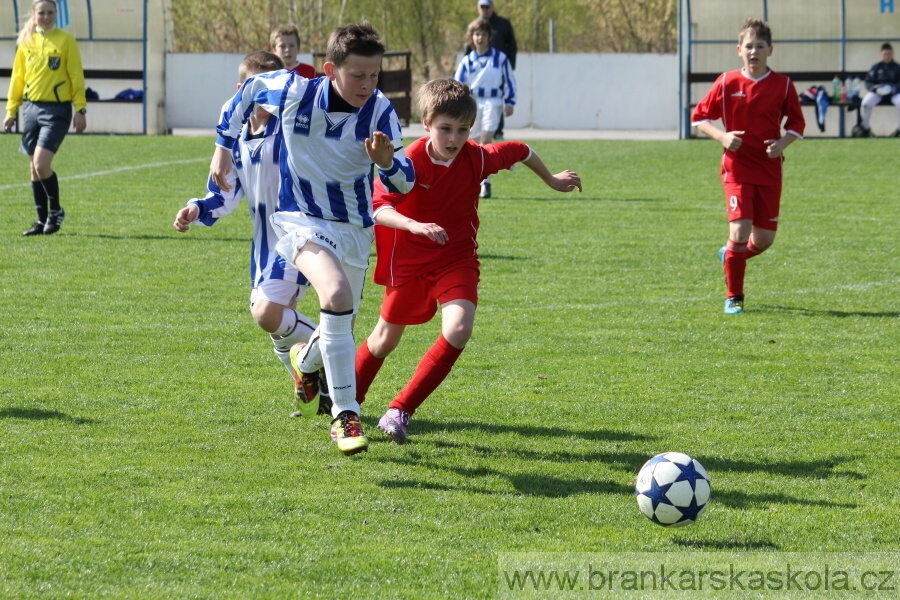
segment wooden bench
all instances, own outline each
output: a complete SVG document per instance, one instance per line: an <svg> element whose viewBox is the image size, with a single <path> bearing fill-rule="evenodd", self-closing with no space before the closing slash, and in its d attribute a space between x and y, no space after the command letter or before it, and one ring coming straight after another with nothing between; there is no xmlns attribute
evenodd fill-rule
<svg viewBox="0 0 900 600"><path fill-rule="evenodd" d="M781 72L789 77L796 84L808 84L797 90L798 96L809 87L821 85L825 87L827 93L831 96L832 84L835 75L845 82L850 78L857 77L864 83L867 72L837 71L795 71L791 72ZM838 137L845 138L846 110L858 105L852 101L836 101L832 99L830 106L839 108ZM700 83L712 84L722 73L709 73L687 72L687 84ZM891 105L890 97L886 96L881 99L880 105ZM692 101L689 109L693 109L697 103ZM865 96L866 90L861 89L860 94Z"/></svg>

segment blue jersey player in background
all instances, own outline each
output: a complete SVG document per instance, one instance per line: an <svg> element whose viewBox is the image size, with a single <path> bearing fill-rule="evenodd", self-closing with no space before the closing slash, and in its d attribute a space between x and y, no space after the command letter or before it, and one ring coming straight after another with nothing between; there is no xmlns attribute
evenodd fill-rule
<svg viewBox="0 0 900 600"><path fill-rule="evenodd" d="M231 152L249 115L259 106L280 119L285 151L281 161L280 209L270 219L281 235L277 251L307 277L320 299L320 321L308 344L292 351L295 366L307 382L324 366L333 405L331 436L345 455L368 450L368 441L362 430L356 393L353 320L360 303L373 236L372 191L374 181L373 162L378 168L378 176L388 190L405 194L414 184L414 171L403 150L399 119L389 100L376 89L385 48L374 28L367 22L337 28L328 39L323 78L307 79L285 70L249 78L233 98L224 105L218 129L219 137L210 169L213 182L224 190L229 188L227 176L232 167ZM318 411L318 385L308 385L306 414Z"/></svg>
<svg viewBox="0 0 900 600"><path fill-rule="evenodd" d="M243 197L247 197L253 228L253 241L251 249L250 274L253 290L251 294L251 312L258 326L269 333L277 356L294 379L294 398L296 407L305 398L300 376L291 365L290 350L295 343L308 341L316 326L310 319L295 310L296 302L304 297L309 281L278 253L275 247L279 238L268 218L278 209L281 178L279 167L283 142L278 119L260 108L252 115L243 129L238 143L233 146L231 158L234 168L227 177L230 190L224 191L209 178L207 196L193 199L177 213L173 226L177 231L186 232L192 222L210 227L220 218L233 212ZM251 76L284 68L281 59L271 52L256 51L245 56L239 67L239 83Z"/></svg>

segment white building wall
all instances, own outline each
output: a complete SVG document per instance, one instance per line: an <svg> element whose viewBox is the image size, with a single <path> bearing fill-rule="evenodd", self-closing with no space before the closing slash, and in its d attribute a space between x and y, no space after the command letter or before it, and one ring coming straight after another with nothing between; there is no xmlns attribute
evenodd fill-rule
<svg viewBox="0 0 900 600"><path fill-rule="evenodd" d="M570 54L520 53L517 57L518 102L514 113L507 121L509 128L523 128L589 130L678 130L678 67L676 55L634 54ZM166 62L166 113L169 128L214 128L223 103L236 92L237 69L243 54L168 54ZM311 55L304 61L311 62Z"/></svg>

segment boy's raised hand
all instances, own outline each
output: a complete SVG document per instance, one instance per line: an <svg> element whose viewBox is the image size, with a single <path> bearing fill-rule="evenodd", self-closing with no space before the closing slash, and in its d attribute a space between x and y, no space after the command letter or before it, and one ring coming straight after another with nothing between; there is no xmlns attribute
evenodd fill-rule
<svg viewBox="0 0 900 600"><path fill-rule="evenodd" d="M552 179L547 183L551 188L561 192L569 192L573 191L577 188L581 193L582 187L580 176L576 173L568 170L564 171L552 176Z"/></svg>
<svg viewBox="0 0 900 600"><path fill-rule="evenodd" d="M365 145L367 154L372 161L382 169L389 169L393 163L394 150L390 138L382 132L376 131L371 138L365 139Z"/></svg>

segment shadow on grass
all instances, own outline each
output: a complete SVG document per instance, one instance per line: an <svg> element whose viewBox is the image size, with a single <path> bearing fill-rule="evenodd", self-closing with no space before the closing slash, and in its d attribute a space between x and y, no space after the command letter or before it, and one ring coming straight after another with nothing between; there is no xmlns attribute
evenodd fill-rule
<svg viewBox="0 0 900 600"><path fill-rule="evenodd" d="M476 493L488 495L516 493L532 496L551 498L561 498L584 494L609 494L634 495L634 487L606 480L593 480L580 478L566 479L546 475L526 474L518 474L510 476L496 470L484 468L470 469L450 468L445 470L455 473L465 478L466 483L458 485L410 479L402 479L382 480L378 485L387 489L416 489L434 491ZM496 478L509 480L515 491L501 491L476 483L481 479Z"/></svg>
<svg viewBox="0 0 900 600"><path fill-rule="evenodd" d="M779 546L769 541L753 540L696 540L675 538L671 541L676 545L689 549L716 550L778 550Z"/></svg>
<svg viewBox="0 0 900 600"><path fill-rule="evenodd" d="M77 417L73 417L65 413L53 410L35 409L16 407L9 407L0 409L0 419L14 419L35 420L39 421L44 420L57 420L69 422L77 424L92 424L96 422L92 419Z"/></svg>
<svg viewBox="0 0 900 600"><path fill-rule="evenodd" d="M507 480L517 493L542 497L564 497L583 494L634 494L633 484L624 484L607 480L601 481L580 477L561 477L528 471L528 463L572 464L573 474L583 473L594 463L600 463L635 475L648 458L645 452L541 450L540 437L630 442L652 439L645 436L623 432L600 430L573 430L560 427L521 426L464 422L440 422L416 419L412 436L404 454L387 456L380 459L404 467L396 472L412 474L416 468L426 468L432 473L444 473L450 477L437 477L438 481L400 476L378 483L383 488L404 488L440 491L461 491L488 494L513 493L508 490L497 490L495 480ZM715 458L708 458L701 461L713 477L714 498L716 502L735 509L769 507L776 505L797 505L834 508L856 508L855 504L792 496L779 493L754 493L715 489L716 474L728 472L757 472L787 477L824 479L842 477L854 479L865 479L860 473L840 471L841 466L854 459L845 457L832 457L816 460L761 462ZM515 460L516 468L512 473L491 466L465 467L452 466L453 458L444 459L415 449L415 443L432 449L466 452L472 457L489 459L500 454ZM468 430L498 434L516 433L522 436L524 442L493 445L464 442L426 435Z"/></svg>
<svg viewBox="0 0 900 600"><path fill-rule="evenodd" d="M510 493L479 484L479 480L506 479L517 493L538 497L559 498L585 494L614 494L633 496L635 492L632 484L623 484L612 481L580 478L564 478L534 473L521 473L509 474L488 467L467 468L442 466L428 460L395 458L386 460L410 466L428 467L433 472L442 471L455 474L463 479L459 484L449 483L445 477L440 483L436 482L402 478L381 481L378 485L388 489L418 489L434 491L463 491L467 493L496 494ZM713 487L713 499L715 503L738 509L771 507L775 505L796 505L847 509L858 507L854 504L795 497L777 493L758 494L729 491L718 491Z"/></svg>
<svg viewBox="0 0 900 600"><path fill-rule="evenodd" d="M761 304L758 310L770 310L774 312L781 312L797 314L804 316L824 316L842 318L855 317L894 318L900 317L900 312L895 311L893 312L847 311L809 309L804 307L793 307Z"/></svg>
<svg viewBox="0 0 900 600"><path fill-rule="evenodd" d="M514 261L518 261L531 260L527 257L511 256L504 255L484 254L479 254L479 259L483 260L497 260Z"/></svg>
<svg viewBox="0 0 900 600"><path fill-rule="evenodd" d="M819 500L807 498L798 498L778 493L759 493L738 492L731 490L716 490L713 483L713 497L716 502L736 509L759 508L771 507L776 504L784 504L812 506L831 508L857 508L858 504L837 502L826 500Z"/></svg>
<svg viewBox="0 0 900 600"><path fill-rule="evenodd" d="M809 461L804 460L777 462L759 462L743 460L704 458L701 462L706 469L711 472L758 472L793 477L806 477L819 479L836 478L843 478L861 480L866 476L853 471L843 471L838 469L844 464L852 462L855 458L840 456Z"/></svg>
<svg viewBox="0 0 900 600"><path fill-rule="evenodd" d="M657 437L618 431L599 429L580 430L571 428L505 424L501 423L490 423L466 421L433 421L426 418L420 419L416 417L411 433L420 434L459 431L475 431L496 434L503 434L514 433L526 437L554 437L577 438L596 441L653 441Z"/></svg>
<svg viewBox="0 0 900 600"><path fill-rule="evenodd" d="M620 442L653 441L659 439L654 436L602 429L583 430L560 427L524 426L496 423L436 421L416 418L410 432L412 436L453 432L475 431L491 434L506 434L513 433L532 440L542 437L552 437L604 442L615 441ZM836 456L817 460L759 461L704 457L700 461L711 474L726 472L758 472L781 476L825 479L829 478L864 479L864 475L854 471L841 470L842 466L855 460L854 457ZM525 448L507 444L505 451L525 459L563 462L584 461L599 462L622 466L636 474L649 457L646 453L616 451L572 452L534 449L541 445L529 442ZM437 448L462 449L477 454L489 456L499 451L496 446L443 439L422 440ZM376 420L372 416L370 429L374 428Z"/></svg>

